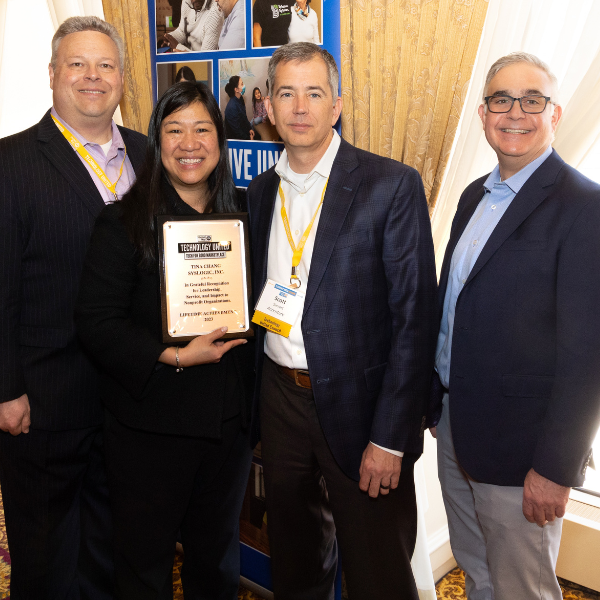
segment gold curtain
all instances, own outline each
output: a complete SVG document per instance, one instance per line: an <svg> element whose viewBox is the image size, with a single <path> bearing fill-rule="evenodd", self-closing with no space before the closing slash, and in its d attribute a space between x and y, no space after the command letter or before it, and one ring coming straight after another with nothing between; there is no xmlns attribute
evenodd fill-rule
<svg viewBox="0 0 600 600"><path fill-rule="evenodd" d="M341 25L342 95L344 106L342 117L342 133L346 140L363 149L401 161L417 169L422 176L430 209L434 206L452 145L468 87L481 35L489 0L341 0Z"/></svg>
<svg viewBox="0 0 600 600"><path fill-rule="evenodd" d="M124 93L120 105L124 126L140 132L146 134L150 117L153 107L149 33L147 0L103 0L103 7L106 21L114 25L124 40L126 53L125 68L125 80Z"/></svg>

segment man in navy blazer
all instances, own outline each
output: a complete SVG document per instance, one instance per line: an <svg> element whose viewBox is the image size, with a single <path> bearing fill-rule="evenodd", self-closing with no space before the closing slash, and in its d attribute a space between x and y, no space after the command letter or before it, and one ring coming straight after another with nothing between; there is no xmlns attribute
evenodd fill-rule
<svg viewBox="0 0 600 600"><path fill-rule="evenodd" d="M95 17L75 17L64 21L54 36L49 82L53 90L53 106L35 126L0 141L0 414L0 478L11 558L11 597L15 600L76 600L80 598L107 599L113 597L112 534L102 451L103 409L100 401L98 374L76 340L73 313L83 262L95 220L106 203L125 193L135 177L134 170L143 160L146 136L115 125L112 118L123 90L123 43L114 27ZM112 193L60 132L66 126L114 183L123 171Z"/></svg>
<svg viewBox="0 0 600 600"><path fill-rule="evenodd" d="M492 173L470 184L460 198L441 272L439 317L441 322L436 353L436 371L430 416L438 442L439 469L454 555L466 574L468 600L562 599L555 573L563 516L571 487L582 485L600 415L600 218L600 187L564 163L550 145L561 115L556 80L547 65L531 54L515 53L497 60L488 73L480 113L487 141L496 152L499 163Z"/></svg>
<svg viewBox="0 0 600 600"><path fill-rule="evenodd" d="M270 62L268 112L286 146L277 165L255 179L248 188L255 300L265 288L258 310L275 281L289 303L290 292L305 294L290 321L289 338L259 326L256 406L259 411L274 592L278 599L332 599L339 543L350 596L356 600L378 598L417 599L410 563L416 536L416 513L413 464L422 451L424 420L433 363L436 287L433 248L426 202L419 174L405 165L357 149L342 140L332 128L341 113L337 67L331 55L312 43L295 43L277 49ZM302 258L295 265L292 244Z"/></svg>

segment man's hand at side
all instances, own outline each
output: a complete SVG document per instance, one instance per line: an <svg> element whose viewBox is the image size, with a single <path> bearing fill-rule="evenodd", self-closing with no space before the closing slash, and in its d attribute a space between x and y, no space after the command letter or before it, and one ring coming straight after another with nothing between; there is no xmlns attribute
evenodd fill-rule
<svg viewBox="0 0 600 600"><path fill-rule="evenodd" d="M362 491L367 491L371 497L375 498L380 494L387 495L390 489L395 489L398 485L401 469L402 458L388 452L370 443L369 443L362 455L361 465L359 470L360 476L359 486Z"/></svg>
<svg viewBox="0 0 600 600"><path fill-rule="evenodd" d="M27 394L25 394L20 397L11 401L0 403L0 429L15 436L21 433L28 433L31 421L30 418L30 407Z"/></svg>
<svg viewBox="0 0 600 600"><path fill-rule="evenodd" d="M570 492L570 488L557 484L542 476L531 468L525 479L523 495L523 513L526 519L530 522L535 522L538 526L543 527L545 523L553 521L564 516Z"/></svg>

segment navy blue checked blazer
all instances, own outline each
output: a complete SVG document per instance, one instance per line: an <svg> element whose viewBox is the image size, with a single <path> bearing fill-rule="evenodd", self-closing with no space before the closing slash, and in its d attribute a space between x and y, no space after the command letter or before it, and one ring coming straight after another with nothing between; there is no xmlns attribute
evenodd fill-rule
<svg viewBox="0 0 600 600"><path fill-rule="evenodd" d="M37 125L0 141L0 402L10 401L27 392L31 408L32 428L60 430L90 427L101 423L103 419L97 372L81 349L76 337L73 314L83 262L95 220L105 205L88 171L54 123L49 110ZM119 127L134 171L142 164L145 148L145 135Z"/></svg>
<svg viewBox="0 0 600 600"><path fill-rule="evenodd" d="M370 441L385 447L418 455L422 452L424 424L435 342L436 286L434 253L427 205L420 176L415 170L398 162L357 149L343 140L333 165L316 234L301 325L313 391L320 422L333 455L344 472L357 481L362 452ZM252 181L248 189L254 298L258 298L266 281L269 238L279 180L272 168ZM255 395L255 422L257 418L265 330L258 326L257 385Z"/></svg>
<svg viewBox="0 0 600 600"><path fill-rule="evenodd" d="M455 450L460 464L474 480L495 485L522 486L529 468L559 484L570 487L582 485L591 447L600 417L600 187L570 167L553 151L520 190L496 227L477 260L457 300L451 356L450 383L450 419ZM441 318L452 255L457 243L484 193L485 175L468 186L459 201L441 271L438 322ZM441 408L441 395L432 406L432 423Z"/></svg>

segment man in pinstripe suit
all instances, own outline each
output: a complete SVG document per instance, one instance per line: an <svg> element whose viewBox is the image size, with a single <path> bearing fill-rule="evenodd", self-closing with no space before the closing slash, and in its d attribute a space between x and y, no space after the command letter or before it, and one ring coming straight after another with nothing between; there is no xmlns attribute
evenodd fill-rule
<svg viewBox="0 0 600 600"><path fill-rule="evenodd" d="M276 305L291 303L299 292L302 296L287 337L259 326L257 333L259 387L255 398L260 421L274 592L278 600L332 600L339 545L350 598L357 600L416 600L418 596L410 565L416 537L416 511L413 465L422 451L424 419L433 364L436 282L432 239L423 185L417 172L403 164L352 147L332 129L340 114L337 65L330 54L312 43L282 45L272 56L269 66L268 114L286 145L278 164L255 179L248 188L255 299L275 281L283 290L293 288Z"/></svg>
<svg viewBox="0 0 600 600"><path fill-rule="evenodd" d="M96 372L78 345L73 324L73 307L77 293L81 268L95 218L106 202L121 198L135 179L134 169L143 159L146 137L115 125L112 118L123 90L123 44L114 27L94 17L78 17L65 20L54 35L49 73L54 105L36 126L0 141L0 430L0 475L12 565L11 596L14 600L112 599L111 529L103 464L101 429L103 417Z"/></svg>

